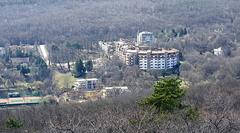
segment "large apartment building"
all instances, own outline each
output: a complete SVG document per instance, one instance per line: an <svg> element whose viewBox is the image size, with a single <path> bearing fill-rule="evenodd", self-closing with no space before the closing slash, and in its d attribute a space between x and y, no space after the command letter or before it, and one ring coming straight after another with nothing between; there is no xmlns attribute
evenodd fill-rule
<svg viewBox="0 0 240 133"><path fill-rule="evenodd" d="M126 49L122 49L124 50L118 53L118 54L120 58L125 64L130 66L137 65L140 69L144 70L148 70L150 69L155 70L159 70L170 69L177 65L179 62L179 51L176 49L167 49L157 48L141 47L136 46L134 47L129 47Z"/></svg>
<svg viewBox="0 0 240 133"><path fill-rule="evenodd" d="M144 70L151 69L159 70L170 69L177 65L179 62L179 51L175 49L152 49L150 50L139 50L138 55L139 64L139 68Z"/></svg>
<svg viewBox="0 0 240 133"><path fill-rule="evenodd" d="M153 33L149 32L142 32L140 33L139 33L137 38L137 42L130 41L128 40L120 39L120 41L116 41L112 43L111 42L111 48L109 49L114 49L114 54L118 56L126 65L133 66L138 66L140 69L145 70L164 70L174 68L179 62L179 50L171 48L167 49L159 48L154 48L150 45L145 45L147 44L151 44L154 42L154 38ZM104 46L101 41L101 43L99 43L103 50L106 50ZM109 42L104 45L110 44ZM114 46L113 48L112 46L113 44Z"/></svg>

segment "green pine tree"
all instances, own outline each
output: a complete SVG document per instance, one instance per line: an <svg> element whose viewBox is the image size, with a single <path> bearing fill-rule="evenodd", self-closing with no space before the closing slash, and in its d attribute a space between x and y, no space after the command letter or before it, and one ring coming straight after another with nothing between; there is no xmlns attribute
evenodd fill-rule
<svg viewBox="0 0 240 133"><path fill-rule="evenodd" d="M88 60L85 64L85 67L88 72L92 71L93 69L93 64L91 60L89 62Z"/></svg>
<svg viewBox="0 0 240 133"><path fill-rule="evenodd" d="M86 72L86 68L85 68L81 59L79 60L75 63L74 70L73 72L75 77L77 78L85 76Z"/></svg>
<svg viewBox="0 0 240 133"><path fill-rule="evenodd" d="M141 103L143 105L145 105L150 106L154 108L159 112L172 112L176 110L181 108L182 104L182 100L185 93L180 87L182 81L180 79L176 78L166 77L157 82L154 86L154 91L152 95L144 99Z"/></svg>
<svg viewBox="0 0 240 133"><path fill-rule="evenodd" d="M30 73L30 68L26 66L20 66L20 73L25 76L26 76L26 74Z"/></svg>

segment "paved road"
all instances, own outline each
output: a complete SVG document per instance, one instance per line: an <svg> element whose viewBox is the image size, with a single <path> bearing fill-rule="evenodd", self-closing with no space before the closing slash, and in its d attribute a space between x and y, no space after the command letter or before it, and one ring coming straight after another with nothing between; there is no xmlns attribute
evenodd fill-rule
<svg viewBox="0 0 240 133"><path fill-rule="evenodd" d="M46 45L39 45L38 47L38 51L40 54L40 55L45 62L48 66L50 65L49 62L49 55Z"/></svg>
<svg viewBox="0 0 240 133"><path fill-rule="evenodd" d="M48 66L51 66L52 64L49 59L49 53L47 49L47 46L45 45L39 45L37 48L39 53L41 57L45 62ZM63 67L68 68L68 64L66 63L60 63L62 64L56 63L54 64L59 67L61 65ZM75 62L70 62L69 64L71 65L75 64ZM95 60L92 61L98 63L99 61L95 59Z"/></svg>
<svg viewBox="0 0 240 133"><path fill-rule="evenodd" d="M49 65L49 53L47 49L47 46L45 45L39 45L38 47L38 51L41 57L45 62L48 66L53 64L50 63ZM67 63L63 63L59 64L60 63L55 63L55 65L59 67L61 65L63 67L67 68L68 66L68 64ZM70 62L69 64L71 65L75 63L76 62Z"/></svg>

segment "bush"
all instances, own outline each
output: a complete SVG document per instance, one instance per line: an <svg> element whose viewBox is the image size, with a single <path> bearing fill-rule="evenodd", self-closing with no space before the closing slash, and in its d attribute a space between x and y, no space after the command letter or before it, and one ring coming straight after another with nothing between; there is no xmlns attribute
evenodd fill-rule
<svg viewBox="0 0 240 133"><path fill-rule="evenodd" d="M7 128L13 129L17 129L23 127L23 125L22 121L19 120L15 118L9 118L6 122L6 123Z"/></svg>

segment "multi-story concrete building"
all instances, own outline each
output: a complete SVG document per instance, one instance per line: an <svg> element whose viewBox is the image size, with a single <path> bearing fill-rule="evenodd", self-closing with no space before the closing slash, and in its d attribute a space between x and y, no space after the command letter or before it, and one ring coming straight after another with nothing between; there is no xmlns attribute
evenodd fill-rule
<svg viewBox="0 0 240 133"><path fill-rule="evenodd" d="M19 58L15 57L17 58L12 58L10 59L12 64L15 66L22 64L29 64L30 62L30 58L28 57L23 57Z"/></svg>
<svg viewBox="0 0 240 133"><path fill-rule="evenodd" d="M130 40L125 39L121 39L118 41L109 42L103 41L99 41L98 43L100 47L103 51L105 55L110 56L111 56L115 53L119 53L123 52L129 48L129 46L134 46L135 44L136 43ZM123 54L118 54L118 56L122 55Z"/></svg>
<svg viewBox="0 0 240 133"><path fill-rule="evenodd" d="M109 55L113 54L113 53L115 49L115 45L114 44L116 43L112 42L109 42L99 41L99 45L102 50L103 50L104 54L108 56Z"/></svg>
<svg viewBox="0 0 240 133"><path fill-rule="evenodd" d="M179 51L176 49L166 49L158 48L152 49L148 47L136 47L129 49L125 50L125 52L121 52L122 55L121 56L122 61L127 65L131 66L136 65L141 69L144 70L150 70L148 69L155 70L159 70L170 69L177 65L179 62Z"/></svg>
<svg viewBox="0 0 240 133"><path fill-rule="evenodd" d="M114 54L118 56L126 65L133 66L138 66L140 69L145 70L162 70L174 68L179 62L179 51L176 49L172 49L154 48L150 45L155 42L155 39L153 33L149 32L142 32L138 34L137 38L137 42L121 39L119 41L115 41L110 45L114 45ZM103 49L107 49L109 48L104 48L111 43L105 45L101 42L98 44L101 44L103 51L107 51Z"/></svg>
<svg viewBox="0 0 240 133"><path fill-rule="evenodd" d="M137 36L137 44L140 45L151 45L155 42L155 38L152 32L140 32Z"/></svg>
<svg viewBox="0 0 240 133"><path fill-rule="evenodd" d="M15 52L19 51L26 54L26 53L30 53L36 51L36 47L33 45L10 45L12 46L8 46L7 49L7 50L12 52L13 53L17 53Z"/></svg>
<svg viewBox="0 0 240 133"><path fill-rule="evenodd" d="M116 45L115 48L115 55L116 55L122 60L125 62L128 62L125 64L130 65L132 61L134 64L135 60L134 59L136 59L135 52L136 54L135 47L135 43L133 42L128 42L120 40L121 41L116 42L115 45ZM131 57L132 59L130 59Z"/></svg>
<svg viewBox="0 0 240 133"><path fill-rule="evenodd" d="M127 50L126 51L125 56L125 60L124 58L126 65L138 65L138 59L139 61L138 55L138 51L135 49L129 49Z"/></svg>

